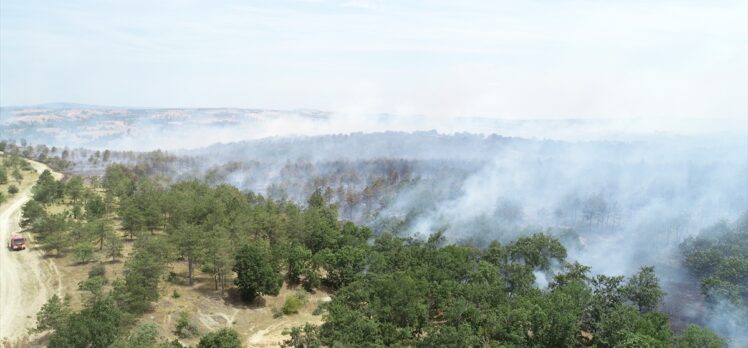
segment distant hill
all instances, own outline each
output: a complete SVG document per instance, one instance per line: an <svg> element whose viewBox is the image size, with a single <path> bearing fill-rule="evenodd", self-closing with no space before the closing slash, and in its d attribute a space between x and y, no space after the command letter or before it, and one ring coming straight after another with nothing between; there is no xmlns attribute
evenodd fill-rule
<svg viewBox="0 0 748 348"><path fill-rule="evenodd" d="M112 147L130 142L143 144L143 140L174 136L181 138L200 134L219 133L223 130L244 127L281 120L301 118L311 120L324 119L327 115L323 112L311 110L295 111L225 108L196 108L192 109L172 108L127 108L85 105L69 103L51 103L31 106L12 106L0 108L0 138L19 140L24 139L30 142L61 146L73 146L101 148Z"/></svg>
<svg viewBox="0 0 748 348"><path fill-rule="evenodd" d="M558 119L511 119L476 117L433 118L421 115L404 115L333 112L306 109L294 110L278 110L247 108L142 108L87 105L61 102L38 105L0 107L0 140L25 140L29 143L74 147L138 151L192 149L202 148L214 144L266 139L249 145L250 150L269 145L275 146L273 138L284 137L291 139L282 146L270 150L275 153L284 153L282 148L302 143L311 144L304 138L311 136L331 136L314 140L314 146L304 149L307 153L314 148L316 156L322 151L332 150L336 153L367 154L374 147L380 154L404 156L403 151L420 158L420 150L436 150L451 157L465 156L478 145L480 150L469 156L484 156L492 147L486 143L505 143L509 138L544 139L575 141L624 141L658 139L674 135L717 134L744 137L729 120L693 120L694 122L666 122L653 125L651 120L578 118ZM363 136L373 143L360 142L353 143L345 135L381 133L380 137ZM416 134L415 138L398 136L398 131L402 134ZM448 140L444 135L455 136Z"/></svg>

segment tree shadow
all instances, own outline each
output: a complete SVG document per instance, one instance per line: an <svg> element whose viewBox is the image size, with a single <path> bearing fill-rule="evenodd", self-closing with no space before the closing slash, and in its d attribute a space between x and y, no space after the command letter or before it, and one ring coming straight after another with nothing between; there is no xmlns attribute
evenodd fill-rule
<svg viewBox="0 0 748 348"><path fill-rule="evenodd" d="M69 265L74 266L84 266L89 264L99 262L95 260L91 260L89 261L74 261L69 263Z"/></svg>
<svg viewBox="0 0 748 348"><path fill-rule="evenodd" d="M266 307L266 300L261 296L257 296L253 301L249 302L245 300L238 288L230 288L227 289L223 298L225 304L234 307L241 307L251 309L257 309Z"/></svg>

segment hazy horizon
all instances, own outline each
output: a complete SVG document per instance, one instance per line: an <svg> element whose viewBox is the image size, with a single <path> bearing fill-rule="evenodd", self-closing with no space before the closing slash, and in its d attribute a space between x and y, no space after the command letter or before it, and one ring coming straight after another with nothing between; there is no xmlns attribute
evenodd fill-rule
<svg viewBox="0 0 748 348"><path fill-rule="evenodd" d="M340 1L332 0L261 2L220 1L207 4L191 1L144 2L38 1L14 2L3 0L0 5L0 105L33 105L51 102L77 102L82 104L180 108L221 107L290 110L306 109L325 110L340 115L373 114L415 115L437 123L441 118L470 117L505 119L627 119L650 118L674 121L717 118L743 122L748 114L747 19L748 8L743 1L642 2L591 4L582 1L493 3L489 1L409 3L378 1Z"/></svg>

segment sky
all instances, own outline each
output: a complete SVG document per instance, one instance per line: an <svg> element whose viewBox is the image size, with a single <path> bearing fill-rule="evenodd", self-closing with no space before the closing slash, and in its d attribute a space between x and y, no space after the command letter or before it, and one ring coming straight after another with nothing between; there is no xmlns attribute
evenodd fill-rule
<svg viewBox="0 0 748 348"><path fill-rule="evenodd" d="M716 118L742 121L748 119L748 2L743 0L619 1L564 0L470 1L277 0L273 1L158 1L0 0L0 106L61 102L138 107L236 107L286 109L317 109L341 113L385 113L439 117L480 117L518 119L578 118L683 120Z"/></svg>

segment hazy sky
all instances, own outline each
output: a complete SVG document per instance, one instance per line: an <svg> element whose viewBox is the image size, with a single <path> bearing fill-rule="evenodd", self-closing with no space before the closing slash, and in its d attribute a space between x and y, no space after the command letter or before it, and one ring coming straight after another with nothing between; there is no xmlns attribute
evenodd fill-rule
<svg viewBox="0 0 748 348"><path fill-rule="evenodd" d="M740 120L748 118L748 8L746 0L664 1L552 1L548 0L422 1L152 1L0 0L0 105L70 102L127 106L174 107L228 106L289 109L310 108L347 112L384 112L446 116L473 116L519 118L597 117L605 118L638 117L674 119L719 117Z"/></svg>

